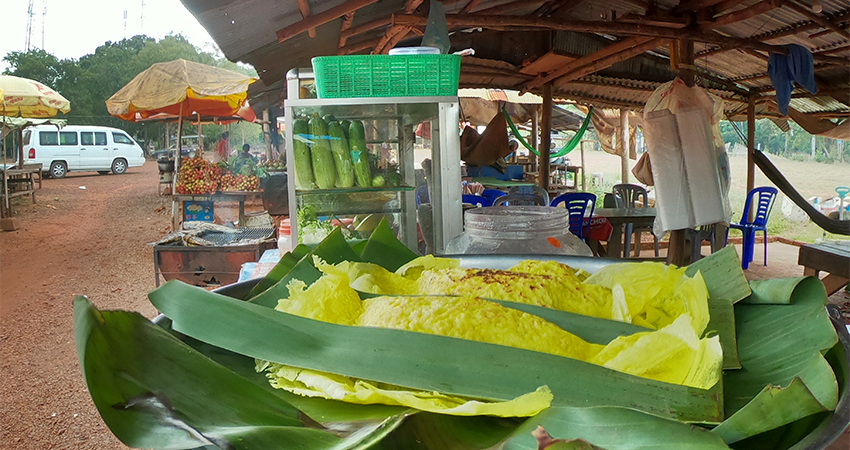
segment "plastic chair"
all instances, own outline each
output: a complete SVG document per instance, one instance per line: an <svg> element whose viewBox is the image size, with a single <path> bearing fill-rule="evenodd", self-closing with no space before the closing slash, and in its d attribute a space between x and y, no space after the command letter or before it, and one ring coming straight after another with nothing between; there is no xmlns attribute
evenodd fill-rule
<svg viewBox="0 0 850 450"><path fill-rule="evenodd" d="M540 196L544 201L544 206L550 203L549 195L547 191L541 187L537 185L523 185L521 186L514 186L509 188L508 194L535 194Z"/></svg>
<svg viewBox="0 0 850 450"><path fill-rule="evenodd" d="M496 189L489 189L485 188L481 195L489 200L491 204L498 198L502 196L506 195L506 192Z"/></svg>
<svg viewBox="0 0 850 450"><path fill-rule="evenodd" d="M471 204L476 205L482 207L488 207L492 205L492 202L487 198L483 196L478 195L466 194L462 194L462 203Z"/></svg>
<svg viewBox="0 0 850 450"><path fill-rule="evenodd" d="M630 208L635 208L640 207L644 208L648 207L648 195L646 189L641 186L633 184L618 184L613 186L612 191L620 200L619 207ZM631 250L631 243L632 235L635 234L639 236L641 232L648 232L654 237L654 246L655 256L659 257L659 241L657 236L655 236L651 227L642 227L634 228L634 224L628 222L625 226L623 253L624 258L628 257ZM635 256L639 256L640 252L640 243L638 239L636 246ZM638 206L638 201L642 202L642 206Z"/></svg>
<svg viewBox="0 0 850 450"><path fill-rule="evenodd" d="M850 192L850 187L846 186L839 186L834 189L840 198L839 215L838 220L844 220L848 217L848 212L845 206L845 198Z"/></svg>
<svg viewBox="0 0 850 450"><path fill-rule="evenodd" d="M546 205L543 198L535 194L508 194L498 198L493 202L493 206L503 206L533 205L544 206Z"/></svg>
<svg viewBox="0 0 850 450"><path fill-rule="evenodd" d="M582 240L586 240L589 234L590 226L590 222L595 206L596 197L593 193L579 192L572 192L559 195L551 201L550 206L555 207L562 203L568 211L570 231Z"/></svg>
<svg viewBox="0 0 850 450"><path fill-rule="evenodd" d="M737 223L730 223L728 228L733 228L741 230L743 234L742 251L742 268L746 270L753 259L754 248L756 232L762 230L764 238L764 265L767 266L767 250L768 246L766 225L767 225L768 218L778 191L775 187L759 187L753 189L748 193L741 220ZM753 221L749 222L749 212L751 207L756 207ZM727 228L726 239L728 245L728 230Z"/></svg>
<svg viewBox="0 0 850 450"><path fill-rule="evenodd" d="M423 184L416 188L415 192L416 206L420 205L424 203L430 203L430 201L427 184Z"/></svg>
<svg viewBox="0 0 850 450"><path fill-rule="evenodd" d="M702 226L697 229L687 229L685 232L686 239L691 243L691 263L695 262L702 258L701 249L703 241L709 241L713 252L714 246L714 239L716 226L714 223L709 225Z"/></svg>

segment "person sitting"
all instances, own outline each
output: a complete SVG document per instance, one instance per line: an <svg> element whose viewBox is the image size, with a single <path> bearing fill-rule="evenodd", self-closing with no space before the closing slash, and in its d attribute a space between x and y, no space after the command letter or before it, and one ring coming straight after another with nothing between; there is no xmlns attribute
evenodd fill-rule
<svg viewBox="0 0 850 450"><path fill-rule="evenodd" d="M251 154L250 151L250 145L246 143L247 144L243 144L241 152L237 155L241 158L253 160L256 164L258 161L257 157Z"/></svg>

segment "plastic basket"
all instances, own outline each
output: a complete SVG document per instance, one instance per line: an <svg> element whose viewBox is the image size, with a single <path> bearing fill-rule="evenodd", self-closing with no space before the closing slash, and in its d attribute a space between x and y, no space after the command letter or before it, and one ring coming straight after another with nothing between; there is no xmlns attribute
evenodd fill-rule
<svg viewBox="0 0 850 450"><path fill-rule="evenodd" d="M422 54L418 55L358 55L314 57L312 61L319 98L382 97L413 96L453 96L457 95L461 56L457 55L437 55Z"/></svg>

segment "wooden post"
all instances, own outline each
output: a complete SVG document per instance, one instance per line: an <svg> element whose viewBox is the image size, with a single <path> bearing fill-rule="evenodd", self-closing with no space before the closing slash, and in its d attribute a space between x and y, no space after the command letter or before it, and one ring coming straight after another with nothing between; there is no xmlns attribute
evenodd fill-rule
<svg viewBox="0 0 850 450"><path fill-rule="evenodd" d="M266 150L266 154L267 160L272 160L272 149L270 127L270 118L269 109L265 109L263 112L263 122L262 127Z"/></svg>
<svg viewBox="0 0 850 450"><path fill-rule="evenodd" d="M677 64L679 68L678 75L688 86L694 86L695 82L694 61L694 48L693 41L683 39L678 42L679 46L679 60ZM684 229L671 231L668 250L667 263L681 267L690 264L690 251L685 247L686 239L686 234Z"/></svg>
<svg viewBox="0 0 850 450"><path fill-rule="evenodd" d="M618 144L617 146L621 152L621 183L629 183L629 157L630 151L629 147L630 139L628 115L628 110L624 109L620 109L620 119L621 135L617 138Z"/></svg>
<svg viewBox="0 0 850 450"><path fill-rule="evenodd" d="M543 105L542 118L543 120L541 132L541 144L538 150L540 154L539 158L538 175L538 185L548 192L549 188L550 158L551 134L551 124L553 103L552 92L553 88L551 83L546 83L543 87Z"/></svg>
<svg viewBox="0 0 850 450"><path fill-rule="evenodd" d="M172 178L172 232L179 230L180 225L182 221L182 207L179 202L175 197L177 195L176 186L179 181L179 170L181 165L182 153L183 110L183 103L181 103L178 116L176 142L177 142L174 158L174 172Z"/></svg>
<svg viewBox="0 0 850 450"><path fill-rule="evenodd" d="M532 116L531 142L530 144L534 149L539 151L539 111L540 111L539 107L535 107ZM531 171L536 173L537 169L537 159L533 157L533 154L529 153L529 160L531 164Z"/></svg>
<svg viewBox="0 0 850 450"><path fill-rule="evenodd" d="M754 161L755 145L755 115L756 95L751 95L748 97L747 116L747 194L754 188L755 178L755 165Z"/></svg>

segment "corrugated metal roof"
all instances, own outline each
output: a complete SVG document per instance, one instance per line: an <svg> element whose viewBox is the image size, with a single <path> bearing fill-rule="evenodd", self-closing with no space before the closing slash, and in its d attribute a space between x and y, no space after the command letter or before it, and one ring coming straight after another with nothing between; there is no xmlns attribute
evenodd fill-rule
<svg viewBox="0 0 850 450"><path fill-rule="evenodd" d="M348 37L343 48L339 48L343 18L337 18L317 27L313 39L305 31L279 44L276 32L303 19L297 2L274 0L181 0L215 40L228 59L253 64L268 89L281 88L287 71L294 67L309 67L311 57L351 52L368 53L388 30L390 15L403 13L408 0L378 0L362 7L354 13L351 29L381 22L374 29ZM563 24L611 22L611 30L596 35L555 29L550 35L533 30L533 26L517 27L493 22L493 30L480 32L473 26L453 31L452 42L476 48L476 58L464 61L460 82L463 87L518 89L533 78L519 73L520 69L545 53L548 44L557 52L578 58L595 52L611 44L616 37L615 26L639 21L649 30L676 30L676 23L663 24L651 16L636 2L628 0L597 0L590 2L517 2L513 0L481 0L467 16L474 18L477 14L497 12L503 18L528 18L540 13L539 6L545 4L548 9L543 19ZM723 26L707 33L744 39L752 39L774 45L795 43L811 49L816 55L816 75L825 95L792 98L792 106L802 112L845 115L849 113L850 91L850 40L838 33L827 29L784 4L780 7L772 8L753 17ZM673 78L675 74L669 63L669 47L664 45L642 55L604 67L595 74L567 82L556 82L556 94L583 102L597 101L610 106L640 107L651 92L650 88ZM740 109L741 92L762 89L768 91L760 104L771 98L772 88L767 72L766 51L745 50L736 46L718 50L717 45L695 42L696 68L715 77L701 82L728 100L730 111ZM850 16L850 7L845 0L822 0L823 12L819 17L839 23L846 29ZM343 4L346 0L308 0L313 16ZM766 5L758 0L745 0L722 15L714 14L714 20L725 20L728 13ZM443 3L449 15L460 13L469 1L447 1ZM673 10L680 2L676 0L653 1L658 10ZM274 101L275 96L266 89L263 101L252 103L259 105ZM412 35L398 45L417 45L420 38ZM775 108L759 107L764 115L776 115ZM420 6L416 14L427 15L426 6ZM800 31L797 35L789 34L789 30ZM510 4L519 5L511 9L504 6ZM621 32L620 39L629 37Z"/></svg>

